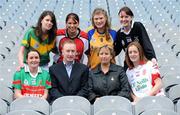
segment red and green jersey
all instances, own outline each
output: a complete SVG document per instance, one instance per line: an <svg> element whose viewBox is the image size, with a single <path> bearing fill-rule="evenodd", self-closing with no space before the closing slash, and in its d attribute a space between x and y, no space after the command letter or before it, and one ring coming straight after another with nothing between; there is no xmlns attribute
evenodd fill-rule
<svg viewBox="0 0 180 115"><path fill-rule="evenodd" d="M26 66L23 68L19 71L18 71L14 74L13 85L14 88L17 89L21 90L22 95L26 96L41 97L44 93L45 89L47 89L51 88L51 83L50 76L48 72L40 68L39 67L38 72L36 76L36 77L31 76L31 75L27 66Z"/></svg>
<svg viewBox="0 0 180 115"><path fill-rule="evenodd" d="M35 34L35 30L32 28L30 28L26 33L21 43L22 46L26 46L25 47L24 63L26 59L26 54L28 50L33 49L37 50L40 54L40 66L42 66L48 64L48 63L50 60L49 55L50 51L52 51L56 46L55 41L55 39L52 43L48 44L48 36L45 37L45 41L44 39L41 43L39 39Z"/></svg>

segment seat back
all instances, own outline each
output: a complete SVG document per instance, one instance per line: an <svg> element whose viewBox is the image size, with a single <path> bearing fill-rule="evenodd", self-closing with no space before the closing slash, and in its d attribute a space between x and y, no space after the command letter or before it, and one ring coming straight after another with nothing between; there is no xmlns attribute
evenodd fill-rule
<svg viewBox="0 0 180 115"><path fill-rule="evenodd" d="M52 112L53 112L60 109L73 109L82 111L88 114L89 115L90 115L90 102L86 99L82 97L78 96L65 96L61 97L55 100L52 105Z"/></svg>
<svg viewBox="0 0 180 115"><path fill-rule="evenodd" d="M156 109L164 109L174 111L174 105L172 101L168 98L163 96L147 96L149 97L145 97L138 101L135 105L135 115L140 115L138 114L142 113L147 110Z"/></svg>
<svg viewBox="0 0 180 115"><path fill-rule="evenodd" d="M94 114L96 115L133 115L131 112L117 109L105 109L100 111L99 111Z"/></svg>
<svg viewBox="0 0 180 115"><path fill-rule="evenodd" d="M7 104L4 100L0 99L0 115L4 115L3 114L7 113L8 108Z"/></svg>
<svg viewBox="0 0 180 115"><path fill-rule="evenodd" d="M0 94L0 98L7 102L8 104L12 102L13 100L13 93L11 89L4 85L0 85L0 90L1 88Z"/></svg>
<svg viewBox="0 0 180 115"><path fill-rule="evenodd" d="M131 102L127 99L123 97L119 96L104 96L102 97L101 97L94 102L94 114L98 113L97 112L102 110L111 108L116 109L128 111L131 113L132 113L132 107Z"/></svg>
<svg viewBox="0 0 180 115"><path fill-rule="evenodd" d="M178 85L176 85L170 88L169 93L169 97L175 104L180 98L180 90L179 92L180 88L180 84Z"/></svg>
<svg viewBox="0 0 180 115"><path fill-rule="evenodd" d="M43 115L41 114L40 113L33 110L14 110L16 111L12 111L6 114L7 115Z"/></svg>
<svg viewBox="0 0 180 115"><path fill-rule="evenodd" d="M19 110L33 110L41 112L48 115L49 113L49 103L44 99L43 99L36 97L22 97L24 98L20 98L13 101L10 105L10 111Z"/></svg>
<svg viewBox="0 0 180 115"><path fill-rule="evenodd" d="M58 110L51 113L50 115L88 115L86 113L80 110L70 109L61 109L63 110Z"/></svg>
<svg viewBox="0 0 180 115"><path fill-rule="evenodd" d="M175 112L170 110L159 109L155 109L153 110L148 110L142 113L141 115L179 115L179 114Z"/></svg>

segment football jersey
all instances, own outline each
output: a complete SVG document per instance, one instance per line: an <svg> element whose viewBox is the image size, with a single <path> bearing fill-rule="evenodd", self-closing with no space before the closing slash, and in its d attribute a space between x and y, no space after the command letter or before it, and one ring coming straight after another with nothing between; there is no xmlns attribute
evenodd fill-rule
<svg viewBox="0 0 180 115"><path fill-rule="evenodd" d="M34 77L31 75L29 70L27 66L26 66L23 68L19 71L18 71L14 74L13 85L14 88L21 90L21 94L25 96L40 97L45 94L44 93L45 89L47 89L51 88L51 83L50 76L48 72L40 68L39 67L37 75L38 76Z"/></svg>
<svg viewBox="0 0 180 115"><path fill-rule="evenodd" d="M59 50L59 54L60 56L58 62L62 61L63 60L63 56L61 55L62 51L61 53L62 49L62 43L63 45L64 41L69 40L69 39L74 40L74 41L76 45L76 50L77 50L76 54L76 58L75 60L82 63L83 61L83 56L85 53L89 48L89 43L87 37L88 39L87 33L84 32L79 29L79 34L74 38L70 38L67 33L66 30L67 29L61 29L57 30L57 35L56 46L57 46Z"/></svg>
<svg viewBox="0 0 180 115"><path fill-rule="evenodd" d="M89 65L91 69L95 68L100 62L99 55L98 57L99 48L105 45L109 45L109 46L113 47L113 44L116 38L116 31L112 30L109 30L110 39L108 40L106 40L106 36L105 34L101 34L96 31L98 30L92 29L88 32L88 39L90 43L90 48L89 61Z"/></svg>
<svg viewBox="0 0 180 115"><path fill-rule="evenodd" d="M147 63L140 65L139 65L136 67L132 69L130 69L128 68L126 72L128 79L128 80L130 84L134 94L138 97L142 97L147 96L148 92L151 91L151 90L155 84L154 81L158 78L160 78L160 73L158 67L154 67L152 62L150 61L147 62Z"/></svg>
<svg viewBox="0 0 180 115"><path fill-rule="evenodd" d="M40 54L40 66L42 66L48 64L49 60L50 62L49 52L53 50L55 48L56 44L55 43L55 39L52 43L48 44L48 36L45 37L45 40L40 43L39 39L35 34L35 29L31 28L26 32L26 33L21 43L22 46L25 46L24 61L26 64L26 59L27 51L33 49L37 50Z"/></svg>

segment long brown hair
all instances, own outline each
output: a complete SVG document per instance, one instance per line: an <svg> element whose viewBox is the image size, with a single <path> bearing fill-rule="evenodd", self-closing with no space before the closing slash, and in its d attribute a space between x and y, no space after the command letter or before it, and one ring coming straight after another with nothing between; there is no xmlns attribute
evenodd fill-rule
<svg viewBox="0 0 180 115"><path fill-rule="evenodd" d="M45 17L48 15L51 17L52 21L51 21L53 24L52 28L48 31L48 42L49 44L53 42L54 41L56 37L57 25L55 16L53 12L51 11L44 11L40 16L38 20L38 22L36 26L37 27L32 27L35 28L35 33L38 38L41 38L39 39L41 43L42 41L43 33L42 29L42 25L41 22L44 18Z"/></svg>
<svg viewBox="0 0 180 115"><path fill-rule="evenodd" d="M132 61L130 60L128 51L129 49L129 47L133 46L137 47L138 51L139 51L140 61L141 62L146 63L147 62L147 58L145 57L143 49L139 42L135 41L136 42L132 42L128 45L127 50L125 56L125 60L129 68L130 69L134 68L134 65Z"/></svg>
<svg viewBox="0 0 180 115"><path fill-rule="evenodd" d="M107 42L109 40L110 40L109 30L111 27L111 26L108 16L107 11L103 10L105 9L100 8L96 8L96 10L95 8L92 15L92 19L90 20L92 20L92 24L95 29L97 29L96 25L95 27L94 18L95 15L103 14L105 16L106 20L105 27L105 33Z"/></svg>

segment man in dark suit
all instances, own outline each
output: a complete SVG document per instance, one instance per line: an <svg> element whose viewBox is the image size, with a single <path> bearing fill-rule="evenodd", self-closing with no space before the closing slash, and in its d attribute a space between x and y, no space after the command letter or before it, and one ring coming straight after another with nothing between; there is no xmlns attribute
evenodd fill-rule
<svg viewBox="0 0 180 115"><path fill-rule="evenodd" d="M54 65L49 68L49 72L51 77L52 83L52 87L49 92L49 97L48 101L52 102L56 99L63 96L73 95L84 96L82 97L87 97L88 94L87 89L87 85L89 70L87 66L78 62L75 61L76 53L76 46L75 42L71 40L66 40L62 45L62 49L63 61L58 63Z"/></svg>

